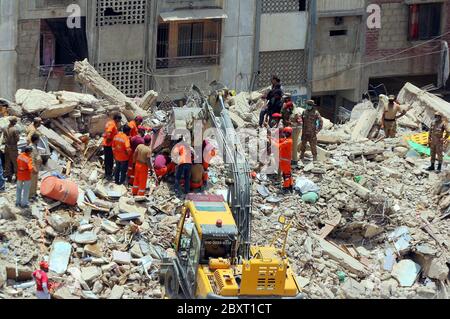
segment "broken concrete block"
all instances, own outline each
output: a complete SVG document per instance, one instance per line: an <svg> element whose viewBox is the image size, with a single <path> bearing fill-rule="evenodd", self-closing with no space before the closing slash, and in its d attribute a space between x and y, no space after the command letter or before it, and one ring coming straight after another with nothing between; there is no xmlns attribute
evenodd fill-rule
<svg viewBox="0 0 450 319"><path fill-rule="evenodd" d="M89 134L92 136L103 134L105 129L106 124L110 117L106 114L98 114L100 115L95 115L91 117L89 124Z"/></svg>
<svg viewBox="0 0 450 319"><path fill-rule="evenodd" d="M114 262L120 265L127 265L131 263L131 257L130 253L126 252L117 251L113 251L112 254L112 258Z"/></svg>
<svg viewBox="0 0 450 319"><path fill-rule="evenodd" d="M68 213L64 213L60 214L51 214L48 218L47 220L50 225L53 229L59 233L64 233L70 228L72 223L72 219Z"/></svg>
<svg viewBox="0 0 450 319"><path fill-rule="evenodd" d="M363 297L365 293L365 289L364 285L363 285L352 278L347 278L341 288L346 298L351 299L358 299Z"/></svg>
<svg viewBox="0 0 450 319"><path fill-rule="evenodd" d="M19 89L16 93L15 97L16 103L21 105L23 110L27 113L38 113L43 111L49 107L53 105L57 105L60 103L55 96L55 95L38 90L31 90Z"/></svg>
<svg viewBox="0 0 450 319"><path fill-rule="evenodd" d="M122 297L124 293L124 287L122 286L115 285L111 291L111 293L108 299L122 299Z"/></svg>
<svg viewBox="0 0 450 319"><path fill-rule="evenodd" d="M332 259L336 261L343 267L349 271L359 276L363 276L367 275L368 271L367 267L356 259L349 255L345 252L336 246L329 242L315 235L312 235L313 238L317 240L325 255L327 255Z"/></svg>
<svg viewBox="0 0 450 319"><path fill-rule="evenodd" d="M421 270L421 266L411 260L405 259L394 265L391 275L399 282L400 286L405 287L409 287L413 286L416 281Z"/></svg>
<svg viewBox="0 0 450 319"><path fill-rule="evenodd" d="M56 299L80 299L80 297L73 295L67 287L63 286L55 291L54 295L53 293L53 298Z"/></svg>
<svg viewBox="0 0 450 319"><path fill-rule="evenodd" d="M97 242L97 236L95 233L91 232L87 232L81 233L78 232L70 236L71 241L72 241L78 244L93 244Z"/></svg>
<svg viewBox="0 0 450 319"><path fill-rule="evenodd" d="M98 73L93 66L90 65L87 59L75 63L74 68L76 75L76 80L84 85L98 96L104 97L107 100L112 103L120 105L123 112L129 120L133 120L137 116L145 117L149 115L141 108L134 103L132 99L129 98L121 92Z"/></svg>
<svg viewBox="0 0 450 319"><path fill-rule="evenodd" d="M54 94L57 98L57 99L63 103L68 102L72 102L81 104L88 105L94 104L99 102L99 100L92 95L88 94L74 92L64 91L59 91L54 93Z"/></svg>
<svg viewBox="0 0 450 319"><path fill-rule="evenodd" d="M111 222L112 221L107 220L103 220L101 225L101 229L110 234L114 234L118 232L120 229L116 224Z"/></svg>
<svg viewBox="0 0 450 319"><path fill-rule="evenodd" d="M367 224L365 228L364 238L368 238L369 239L374 237L384 232L384 230L383 228L373 224Z"/></svg>
<svg viewBox="0 0 450 319"><path fill-rule="evenodd" d="M144 96L140 105L140 107L144 110L148 110L152 108L156 103L158 98L158 93L152 90L150 91L148 91Z"/></svg>
<svg viewBox="0 0 450 319"><path fill-rule="evenodd" d="M436 258L432 259L426 272L425 275L430 278L442 281L444 281L448 278L449 274L449 269L448 267L445 259L441 257L442 258Z"/></svg>
<svg viewBox="0 0 450 319"><path fill-rule="evenodd" d="M59 148L68 155L70 156L74 156L77 154L77 150L68 142L58 134L54 131L45 127L45 126L41 125L38 129L39 132L43 135L47 137L50 143Z"/></svg>
<svg viewBox="0 0 450 319"><path fill-rule="evenodd" d="M46 108L40 115L41 118L44 119L57 118L72 112L77 106L79 104L71 102L73 103L67 103L52 105Z"/></svg>
<svg viewBox="0 0 450 319"><path fill-rule="evenodd" d="M135 258L142 258L144 256L141 250L139 243L135 243L132 247L130 251L131 256Z"/></svg>
<svg viewBox="0 0 450 319"><path fill-rule="evenodd" d="M93 283L93 281L102 275L102 272L100 268L95 266L91 266L89 267L83 267L81 270L81 274L82 278L86 283L91 284Z"/></svg>
<svg viewBox="0 0 450 319"><path fill-rule="evenodd" d="M103 253L101 248L99 244L89 244L84 247L84 253L94 257L100 258L103 257Z"/></svg>
<svg viewBox="0 0 450 319"><path fill-rule="evenodd" d="M53 242L52 249L50 254L49 265L49 270L58 274L64 274L66 271L69 263L70 255L71 257L72 248L71 244L67 242L58 240Z"/></svg>

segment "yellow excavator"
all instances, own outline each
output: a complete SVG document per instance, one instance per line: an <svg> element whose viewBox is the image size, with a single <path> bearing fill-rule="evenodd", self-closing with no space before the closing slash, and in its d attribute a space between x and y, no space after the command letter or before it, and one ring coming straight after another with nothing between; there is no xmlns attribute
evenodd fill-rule
<svg viewBox="0 0 450 319"><path fill-rule="evenodd" d="M215 91L212 98L206 99L198 88L192 87L198 93L195 100L212 125L218 129L218 138L222 143L226 164L228 191L227 200L221 195L189 194L181 210L181 216L174 245L174 254L162 260L159 276L167 297L173 299L233 299L260 298L303 299L303 295L292 270L285 252L286 241L291 225L282 215L279 220L283 227L267 247L258 247L250 245L251 223L251 190L249 166L241 146L233 136L234 128L224 105L221 91ZM279 238L283 239L282 248L274 247ZM208 102L215 101L214 108Z"/></svg>

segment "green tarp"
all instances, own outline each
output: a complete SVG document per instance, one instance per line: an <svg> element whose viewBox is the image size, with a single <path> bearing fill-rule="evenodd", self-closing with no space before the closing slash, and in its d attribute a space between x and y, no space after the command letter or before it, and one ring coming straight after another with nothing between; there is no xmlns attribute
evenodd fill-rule
<svg viewBox="0 0 450 319"><path fill-rule="evenodd" d="M419 153L424 155L431 156L431 153L430 148L420 144L416 143L412 141L408 141L409 146L413 149ZM450 161L450 158L447 152L447 156L445 156L445 161Z"/></svg>

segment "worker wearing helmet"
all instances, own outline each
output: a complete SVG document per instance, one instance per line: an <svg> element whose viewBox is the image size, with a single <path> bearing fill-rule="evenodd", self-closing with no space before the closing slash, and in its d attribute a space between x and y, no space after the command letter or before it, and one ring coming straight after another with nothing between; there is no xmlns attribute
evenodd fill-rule
<svg viewBox="0 0 450 319"><path fill-rule="evenodd" d="M303 160L305 157L306 148L308 143L310 144L311 150L313 156L313 160L317 162L317 137L318 133L322 130L323 126L323 120L320 114L316 108L316 104L313 100L309 100L306 104L306 109L301 116L302 128L301 159Z"/></svg>
<svg viewBox="0 0 450 319"><path fill-rule="evenodd" d="M282 189L286 192L292 191L294 183L293 181L291 164L293 147L292 138L293 129L291 127L287 127L281 130L281 135L279 141L272 139L272 143L277 147L279 156L279 171L281 172L283 179L283 184Z"/></svg>
<svg viewBox="0 0 450 319"><path fill-rule="evenodd" d="M51 297L49 291L49 283L47 273L49 269L49 264L45 261L41 261L39 264L40 269L39 270L35 270L32 275L35 280L36 284L36 297L39 299L51 299Z"/></svg>
<svg viewBox="0 0 450 319"><path fill-rule="evenodd" d="M269 127L273 129L275 129L279 128L281 124L282 116L280 113L274 113L269 121Z"/></svg>
<svg viewBox="0 0 450 319"><path fill-rule="evenodd" d="M385 136L388 138L395 138L397 131L397 120L405 115L406 111L401 109L401 107L396 101L396 97L392 94L389 98L389 102L387 106L385 106L384 111L382 118L382 127L385 132ZM399 115L397 114L402 113Z"/></svg>
<svg viewBox="0 0 450 319"><path fill-rule="evenodd" d="M131 138L138 135L139 133L139 126L141 126L143 122L143 117L141 116L137 116L136 118L128 123L128 126L131 128L130 137Z"/></svg>
<svg viewBox="0 0 450 319"><path fill-rule="evenodd" d="M434 171L435 167L436 157L438 161L437 171L439 174L442 170L443 156L444 149L447 147L448 141L449 136L450 138L450 132L447 123L443 119L442 113L435 113L435 119L430 129L428 143L431 153L431 166L426 170L430 171Z"/></svg>
<svg viewBox="0 0 450 319"><path fill-rule="evenodd" d="M134 157L134 153L137 147L142 144L145 144L144 137L146 133L146 128L142 126L138 126L138 135L135 136L130 138L131 152L131 154L128 165L128 171L127 175L128 179L128 184L132 186L133 186L134 182L135 174L135 166L133 161Z"/></svg>
<svg viewBox="0 0 450 319"><path fill-rule="evenodd" d="M115 137L119 132L118 131L120 127L122 119L121 115L117 113L113 117L113 118L106 123L105 128L105 132L103 136L103 144L105 160L104 161L105 173L105 177L108 181L113 179L114 157L112 145Z"/></svg>
<svg viewBox="0 0 450 319"><path fill-rule="evenodd" d="M286 93L283 97L284 101L284 103L281 111L283 123L284 126L290 126L290 119L293 113L294 109L294 104L292 101L291 95L290 93Z"/></svg>

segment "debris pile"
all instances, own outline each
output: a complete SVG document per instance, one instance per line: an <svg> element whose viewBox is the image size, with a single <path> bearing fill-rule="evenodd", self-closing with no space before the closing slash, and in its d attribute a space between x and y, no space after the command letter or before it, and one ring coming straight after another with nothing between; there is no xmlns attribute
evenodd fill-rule
<svg viewBox="0 0 450 319"><path fill-rule="evenodd" d="M282 194L278 177L256 172L252 188L253 206L252 241L256 245L268 245L271 235L282 227L277 222L281 214L294 222L287 240L287 252L299 283L309 298L448 298L450 218L450 175L440 176L424 171L429 161L411 150L404 138L428 120L423 114L431 112L437 105L434 97L427 98L408 84L399 96L400 102L409 109L405 122L400 122L400 139L378 139L380 111L386 97L381 97L380 108L366 102L354 108L350 121L343 125L334 125L327 120L319 137L319 163L305 161L294 168L295 194ZM129 99L99 75L87 62L76 63L77 79L97 96L62 91L49 93L34 90L18 90L15 102L8 107L9 115L22 116L24 127L33 116L40 116L46 121L39 131L48 138L53 154L40 174L41 183L50 176L64 177L77 184L77 201L76 205L41 196L31 206L30 211L14 208L15 186L9 183L6 192L0 194L0 298L34 298L35 289L32 274L42 256L47 256L50 264L50 278L55 284L53 297L60 299L115 299L162 298L164 293L158 281L159 264L164 257L171 254L182 202L176 197L170 180L157 186L154 179L149 180L149 197L131 197L126 188L103 182L103 173L100 149L101 137L109 112L120 111L129 119L144 114L147 122L165 128L172 103L165 100L156 108L157 92L149 91L142 100ZM235 127L257 128L263 92L239 93L226 101ZM219 159L213 159L209 173L210 181L207 192L222 195L227 193L225 166ZM162 130L157 136L156 148L165 138Z"/></svg>

